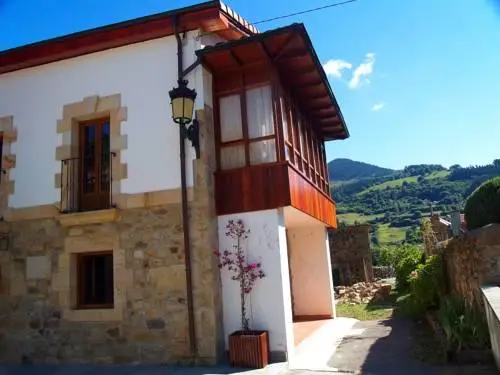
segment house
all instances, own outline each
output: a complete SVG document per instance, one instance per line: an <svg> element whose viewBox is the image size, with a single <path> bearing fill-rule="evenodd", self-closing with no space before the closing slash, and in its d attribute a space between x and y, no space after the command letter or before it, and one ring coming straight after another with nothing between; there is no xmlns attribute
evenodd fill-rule
<svg viewBox="0 0 500 375"><path fill-rule="evenodd" d="M458 211L454 211L456 212L452 212L451 216L445 218L441 217L439 213L432 214L430 218L431 225L434 233L438 242L446 240L454 236L453 231L453 227L455 224L457 234L467 231L465 219L465 215Z"/></svg>
<svg viewBox="0 0 500 375"><path fill-rule="evenodd" d="M255 288L249 307L253 328L269 330L271 354L276 361L294 358L294 319L306 317L335 317L327 228L336 227L335 204L330 197L324 142L349 137L338 105L304 26L297 24L261 33L218 0L61 37L0 52L0 131L2 135L2 178L0 186L0 317L0 361L65 363L80 362L117 363L216 363L227 349L227 335L240 328L237 285L219 270L212 251L232 246L224 234L228 219L241 218L251 231L246 248L250 257L261 261L267 275ZM193 123L174 124L169 93L175 87L179 90L196 90Z"/></svg>

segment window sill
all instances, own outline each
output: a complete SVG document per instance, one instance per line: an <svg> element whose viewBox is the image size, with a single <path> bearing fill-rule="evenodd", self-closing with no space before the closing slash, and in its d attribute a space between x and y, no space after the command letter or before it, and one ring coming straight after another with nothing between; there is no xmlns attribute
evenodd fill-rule
<svg viewBox="0 0 500 375"><path fill-rule="evenodd" d="M119 218L119 214L116 208L101 210L94 211L82 212L67 214L60 214L56 216L56 220L58 221L60 225L64 227L85 225L98 224L109 222L117 221Z"/></svg>
<svg viewBox="0 0 500 375"><path fill-rule="evenodd" d="M115 305L115 307L110 309L106 308L101 309L69 310L63 311L63 318L69 321L80 322L93 322L114 321L118 321L122 320L122 312L120 308Z"/></svg>

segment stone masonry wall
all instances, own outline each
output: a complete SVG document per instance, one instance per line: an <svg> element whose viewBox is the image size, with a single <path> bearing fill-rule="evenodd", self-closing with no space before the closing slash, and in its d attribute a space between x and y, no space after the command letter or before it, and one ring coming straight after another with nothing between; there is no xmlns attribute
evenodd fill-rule
<svg viewBox="0 0 500 375"><path fill-rule="evenodd" d="M371 246L369 234L370 229L370 225L356 225L352 226L342 227L329 233L330 247L332 263L332 267L334 274L334 281L336 278L341 285L351 285L358 282L363 282L373 281L373 275Z"/></svg>
<svg viewBox="0 0 500 375"><path fill-rule="evenodd" d="M0 329L0 360L11 362L99 362L103 363L156 362L175 362L189 356L184 256L180 204L171 205L149 209L122 210L120 222L81 227L63 228L54 220L38 220L12 223L10 250L0 254L2 297ZM101 236L119 235L119 244L123 257L123 264L118 264L115 258L115 287L122 286L123 302L117 319L103 317L101 321L74 321L65 313L61 299L64 295L65 286L58 283L56 270L60 270L65 237L83 241ZM120 266L123 280L118 280Z"/></svg>
<svg viewBox="0 0 500 375"><path fill-rule="evenodd" d="M51 363L192 363L193 359L190 354L181 202L158 205L145 197L138 198L133 197L120 199L119 220L93 225L65 227L54 218L53 207L30 208L30 215L23 211L24 221L0 222L0 232L10 232L10 242L8 251L0 251L0 362ZM215 167L213 121L212 109L208 106L196 112L200 124L201 157L193 162L195 174L194 188L188 191L195 319L197 346L196 364L214 364L224 352L224 340L220 275L213 252L218 246L213 174ZM103 310L76 310L71 307L75 292L75 254L79 252L112 250L114 267L114 308Z"/></svg>
<svg viewBox="0 0 500 375"><path fill-rule="evenodd" d="M441 250L445 261L448 285L451 293L461 296L468 304L476 307L482 310L482 298L480 290L481 286L491 284L498 285L500 282L500 224L493 224L477 229L450 240L446 243L444 249Z"/></svg>

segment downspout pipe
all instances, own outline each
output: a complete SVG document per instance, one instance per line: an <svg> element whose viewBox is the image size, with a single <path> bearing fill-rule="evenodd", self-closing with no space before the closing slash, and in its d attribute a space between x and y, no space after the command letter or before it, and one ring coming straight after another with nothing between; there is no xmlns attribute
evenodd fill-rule
<svg viewBox="0 0 500 375"><path fill-rule="evenodd" d="M185 259L186 289L187 297L188 319L190 350L191 357L194 361L197 356L197 347L195 327L192 278L192 270L191 255L189 218L186 175L186 157L185 152L186 124L181 124L179 127L180 165L181 173L181 189L182 211L183 232ZM173 20L174 22L174 31L177 42L177 56L178 80L183 79L183 51L182 40L179 34L179 25L178 16L176 15Z"/></svg>

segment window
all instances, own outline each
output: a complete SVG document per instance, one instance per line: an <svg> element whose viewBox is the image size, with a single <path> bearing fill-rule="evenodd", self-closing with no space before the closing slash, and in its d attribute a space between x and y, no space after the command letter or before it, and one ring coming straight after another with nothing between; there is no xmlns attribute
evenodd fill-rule
<svg viewBox="0 0 500 375"><path fill-rule="evenodd" d="M77 301L77 308L81 309L102 308L114 308L114 302L113 264L113 256L111 251L107 252L77 254L77 286L78 290Z"/></svg>
<svg viewBox="0 0 500 375"><path fill-rule="evenodd" d="M241 104L239 95L232 95L220 99L221 127L221 141L223 143L242 139L243 137L241 113Z"/></svg>
<svg viewBox="0 0 500 375"><path fill-rule="evenodd" d="M80 143L78 163L78 168L79 172L77 181L80 181L78 190L79 204L79 211L86 211L110 208L111 203L110 191L111 185L111 177L110 124L108 118L89 121L80 124Z"/></svg>
<svg viewBox="0 0 500 375"><path fill-rule="evenodd" d="M232 95L220 98L219 105L220 107L221 143L227 145L221 148L220 156L221 164L221 169L231 169L245 166L245 148L243 140L243 132L241 110L241 102L240 95Z"/></svg>
<svg viewBox="0 0 500 375"><path fill-rule="evenodd" d="M246 93L246 102L247 118L249 138L252 139L265 137L274 134L274 130L272 108L272 95L270 85L249 90Z"/></svg>
<svg viewBox="0 0 500 375"><path fill-rule="evenodd" d="M248 130L250 142L250 165L276 162L276 143L274 135L275 133L274 129L272 103L272 94L270 85L257 88L246 91L246 106Z"/></svg>
<svg viewBox="0 0 500 375"><path fill-rule="evenodd" d="M220 130L220 166L222 170L238 168L251 165L276 162L277 158L272 103L272 93L270 85L246 90L241 96L239 94L226 96L219 98ZM247 125L248 135L244 131L244 125Z"/></svg>

